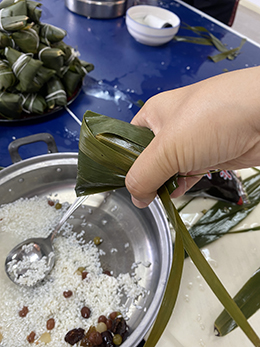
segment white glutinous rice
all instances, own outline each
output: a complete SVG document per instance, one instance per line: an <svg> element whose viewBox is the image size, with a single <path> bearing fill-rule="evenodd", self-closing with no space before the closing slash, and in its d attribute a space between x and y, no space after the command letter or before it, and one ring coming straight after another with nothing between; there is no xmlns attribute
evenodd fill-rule
<svg viewBox="0 0 260 347"><path fill-rule="evenodd" d="M45 280L33 287L23 286L17 286L9 280L2 270L0 270L0 347L27 347L37 344L38 347L63 347L70 346L64 339L66 334L72 329L81 328L87 332L91 325L96 326L100 315L108 316L112 311L120 312L126 321L131 311L135 309L135 300L147 293L146 289L141 286L134 277L127 273L114 277L103 273L100 260L100 249L92 242L84 243L80 242L71 225L67 223L64 228L64 234L54 239L55 266L47 276ZM48 204L48 199L44 197L36 197L29 199L20 199L13 203L0 206L0 261L4 265L4 256L10 250L3 248L3 241L7 235L14 235L19 242L25 239L33 237L46 237L60 219L64 209L59 210ZM83 318L81 312L82 307L88 307L91 313L89 318ZM54 329L48 330L46 324L52 318L55 322ZM27 338L31 333L35 333L34 344L29 344ZM82 268L88 272L87 277L82 279ZM69 292L73 295L67 296L63 293ZM30 245L25 251L30 252ZM23 262L27 261L25 253ZM73 345L79 347L80 342ZM43 269L46 264L41 264ZM19 312L25 312L24 316ZM45 344L44 339L49 342Z"/></svg>

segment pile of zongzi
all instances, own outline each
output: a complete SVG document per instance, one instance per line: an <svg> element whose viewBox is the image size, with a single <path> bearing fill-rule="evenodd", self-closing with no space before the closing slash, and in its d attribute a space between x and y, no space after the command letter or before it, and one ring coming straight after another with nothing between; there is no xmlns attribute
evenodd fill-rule
<svg viewBox="0 0 260 347"><path fill-rule="evenodd" d="M67 33L62 29L49 24L41 23L40 19L41 15L41 3L30 0L3 0L0 4L0 116L9 119L19 119L25 114L42 114L50 111L58 107L65 106L80 88L84 76L94 68L93 64L83 61L79 59L79 52L75 51L72 47L66 44L63 40Z"/></svg>

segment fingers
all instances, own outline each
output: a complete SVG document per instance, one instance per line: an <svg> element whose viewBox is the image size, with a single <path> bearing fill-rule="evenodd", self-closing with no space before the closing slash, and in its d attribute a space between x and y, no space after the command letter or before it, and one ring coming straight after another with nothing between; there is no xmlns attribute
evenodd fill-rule
<svg viewBox="0 0 260 347"><path fill-rule="evenodd" d="M161 133L156 136L145 150L138 157L130 169L126 177L125 183L127 188L133 197L133 201L136 206L141 208L147 206L156 196L158 188L162 186L172 175L172 172L177 172L177 165L174 169L174 163L169 164L166 153L164 150L165 145L162 143Z"/></svg>
<svg viewBox="0 0 260 347"><path fill-rule="evenodd" d="M171 193L171 198L175 198L179 197L183 195L203 177L203 175L199 175L201 176L182 177L179 177L178 180L178 185L179 187L173 191L172 195Z"/></svg>
<svg viewBox="0 0 260 347"><path fill-rule="evenodd" d="M173 106L168 103L174 99L174 105L176 105L175 98L167 91L149 99L146 103L133 119L131 123L135 125L142 126L152 129L155 135L155 137L146 149L141 153L132 166L127 175L125 180L126 186L132 196L132 200L135 205L140 208L146 207L155 197L159 188L172 176L179 171L179 166L177 152L178 143L182 143L183 136L178 140L179 135L172 136L174 126L177 126L177 119L175 122L175 113L168 112L169 108L171 111ZM182 148L179 153L183 152ZM182 191L180 187L179 192Z"/></svg>

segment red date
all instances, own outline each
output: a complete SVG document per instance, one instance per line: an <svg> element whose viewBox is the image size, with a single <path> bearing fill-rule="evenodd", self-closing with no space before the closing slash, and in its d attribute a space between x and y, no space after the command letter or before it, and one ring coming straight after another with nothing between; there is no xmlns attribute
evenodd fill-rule
<svg viewBox="0 0 260 347"><path fill-rule="evenodd" d="M65 341L71 345L73 345L77 343L78 342L83 339L84 335L84 329L80 328L76 328L71 330L66 334L65 339Z"/></svg>

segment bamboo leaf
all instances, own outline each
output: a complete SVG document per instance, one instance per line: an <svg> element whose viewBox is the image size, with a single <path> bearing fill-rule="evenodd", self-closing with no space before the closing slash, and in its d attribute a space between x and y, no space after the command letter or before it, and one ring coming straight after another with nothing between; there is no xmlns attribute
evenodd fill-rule
<svg viewBox="0 0 260 347"><path fill-rule="evenodd" d="M235 296L234 300L243 313L247 319L253 315L260 307L260 269L258 269L239 291ZM234 330L237 326L236 322L232 319L226 310L223 310L216 320L214 326L217 331L219 336L223 336Z"/></svg>
<svg viewBox="0 0 260 347"><path fill-rule="evenodd" d="M242 39L240 46L236 48L224 51L222 51L222 53L212 56L209 56L209 58L215 62L218 62L222 60L228 58L226 59L232 60L238 55L240 50L246 41L246 39Z"/></svg>
<svg viewBox="0 0 260 347"><path fill-rule="evenodd" d="M228 51L227 47L214 35L212 33L208 32L209 35L211 39L212 43L220 52L224 52Z"/></svg>
<svg viewBox="0 0 260 347"><path fill-rule="evenodd" d="M124 186L125 175L134 161L137 153L140 154L147 144L151 141L154 136L150 130L139 127L89 111L84 114L80 135L79 148L79 162L82 164L78 166L77 182L76 191L78 195L95 193L115 189ZM130 156L130 145L134 148ZM130 134L132 134L132 143L130 143ZM115 137L112 141L111 133ZM124 142L126 148L122 147Z"/></svg>
<svg viewBox="0 0 260 347"><path fill-rule="evenodd" d="M182 25L183 28L191 31L200 35L204 35L202 34L204 33L208 34L208 30L204 27L200 26L191 26L188 24L183 22Z"/></svg>
<svg viewBox="0 0 260 347"><path fill-rule="evenodd" d="M174 37L174 41L183 42L198 44L212 46L212 43L210 39L201 37L183 36L178 36L178 35Z"/></svg>
<svg viewBox="0 0 260 347"><path fill-rule="evenodd" d="M183 243L180 230L178 229L179 223L175 220L179 218L179 216L173 208L173 206L167 189L164 185L159 191L159 195L164 207L167 212L168 216L171 216L171 219L175 221L176 228L174 254L170 273L165 292L161 306L156 318L153 328L146 341L144 347L148 347L155 346L164 330L171 316L174 309L178 294L181 280L184 261L184 250Z"/></svg>
<svg viewBox="0 0 260 347"><path fill-rule="evenodd" d="M141 100L138 100L136 104L140 107L142 107L144 104L145 103Z"/></svg>
<svg viewBox="0 0 260 347"><path fill-rule="evenodd" d="M199 37L193 36L182 36L178 35L173 38L173 40L181 42L182 41L196 44L207 45L215 46L217 50L222 53L212 56L207 57L216 63L224 59L233 60L238 54L246 41L246 39L242 38L240 46L232 49L228 49L225 44L224 44L214 35L204 27L196 26L191 26L185 23L183 23L182 27L187 30L191 31Z"/></svg>
<svg viewBox="0 0 260 347"><path fill-rule="evenodd" d="M197 245L201 248L210 243L218 239L229 232L233 228L251 213L258 204L260 199L260 177L259 173L257 173L243 181L243 184L246 191L250 202L245 205L238 205L231 203L219 201L200 218L201 219L188 230Z"/></svg>

